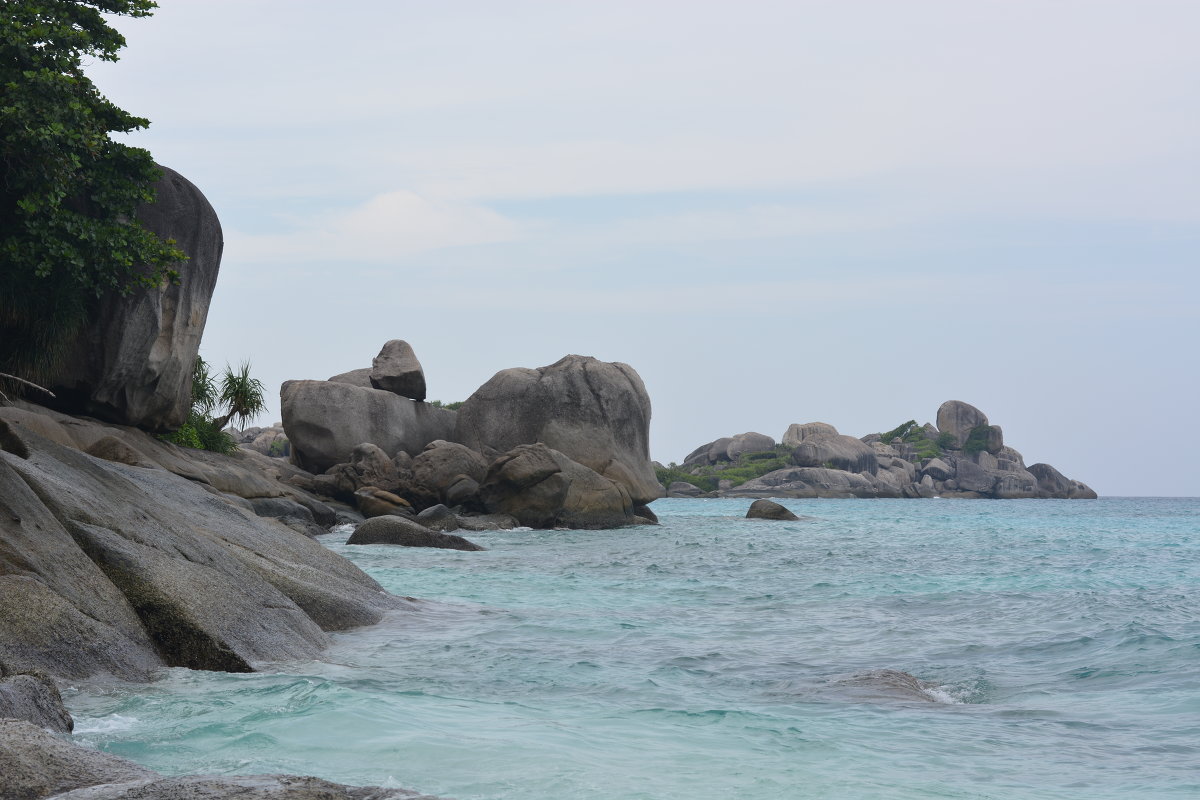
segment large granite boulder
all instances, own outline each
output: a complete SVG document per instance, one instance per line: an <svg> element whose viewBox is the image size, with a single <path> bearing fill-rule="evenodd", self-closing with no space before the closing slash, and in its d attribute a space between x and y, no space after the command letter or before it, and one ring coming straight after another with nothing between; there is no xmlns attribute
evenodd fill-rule
<svg viewBox="0 0 1200 800"><path fill-rule="evenodd" d="M389 392L418 401L424 401L426 397L426 383L422 367L413 349L405 340L389 340L383 347L378 355L374 358L369 378L372 387Z"/></svg>
<svg viewBox="0 0 1200 800"><path fill-rule="evenodd" d="M901 494L892 486L868 474L859 474L842 470L808 467L794 467L777 470L723 492L723 496L731 497L834 498L850 498L897 497Z"/></svg>
<svg viewBox="0 0 1200 800"><path fill-rule="evenodd" d="M559 527L589 529L615 528L635 524L634 504L624 484L603 476L541 443L516 446L491 464L480 488L480 496L488 512L506 514L515 518L524 526L541 529Z"/></svg>
<svg viewBox="0 0 1200 800"><path fill-rule="evenodd" d="M1034 476L1037 482L1038 496L1063 499L1096 499L1097 495L1095 491L1081 482L1067 478L1055 468L1048 464L1038 463L1030 466L1027 471Z"/></svg>
<svg viewBox="0 0 1200 800"><path fill-rule="evenodd" d="M782 444L789 447L794 448L798 446L807 439L813 437L828 437L839 436L838 432L834 426L823 422L812 422L803 424L794 423L789 426L782 439Z"/></svg>
<svg viewBox="0 0 1200 800"><path fill-rule="evenodd" d="M58 374L46 382L58 397L56 407L114 422L159 431L174 430L186 421L190 405L191 377L219 269L223 243L221 227L214 210L197 187L171 169L162 167L163 177L155 184L156 202L139 206L137 216L144 226L164 239L173 238L190 259L179 267L179 282L104 297L93 323L83 330L68 351Z"/></svg>
<svg viewBox="0 0 1200 800"><path fill-rule="evenodd" d="M709 496L704 490L690 483L682 481L674 481L666 489L667 498L696 498Z"/></svg>
<svg viewBox="0 0 1200 800"><path fill-rule="evenodd" d="M346 463L336 465L327 470L326 474L333 476L341 496L348 497L365 487L373 487L390 492L396 492L400 487L401 482L399 472L395 463L381 448L368 442L363 442L354 447L350 454L350 460Z"/></svg>
<svg viewBox="0 0 1200 800"><path fill-rule="evenodd" d="M732 437L722 437L697 448L687 455L682 463L686 466L707 466L714 465L722 461L728 461L727 448L732 441Z"/></svg>
<svg viewBox="0 0 1200 800"><path fill-rule="evenodd" d="M752 502L745 516L750 519L759 519L781 521L798 521L799 517L782 505L765 498L760 498Z"/></svg>
<svg viewBox="0 0 1200 800"><path fill-rule="evenodd" d="M988 425L988 418L978 409L962 401L951 400L943 403L938 409L936 419L936 425L938 433L949 433L953 438L952 449L961 449L974 428Z"/></svg>
<svg viewBox="0 0 1200 800"><path fill-rule="evenodd" d="M320 473L339 463L348 462L354 448L364 442L374 444L387 453L403 450L414 457L430 442L439 439L454 439L455 412L405 398L391 392L328 381L294 380L284 382L281 388L281 405L284 428L293 450L293 462L309 471Z"/></svg>
<svg viewBox="0 0 1200 800"><path fill-rule="evenodd" d="M648 440L651 403L639 375L628 364L602 362L590 357L568 355L554 364L536 369L513 368L499 372L468 398L458 412L455 440L491 459L520 445L539 442L605 477L621 484L636 503L648 503L662 493L649 459Z"/></svg>
<svg viewBox="0 0 1200 800"><path fill-rule="evenodd" d="M792 452L792 463L802 467L820 467L874 475L878 470L878 460L874 449L855 437L839 435L816 435L806 437Z"/></svg>
<svg viewBox="0 0 1200 800"><path fill-rule="evenodd" d="M106 675L141 681L162 665L233 671L252 669L257 662L312 658L329 642L325 632L377 622L385 611L403 605L362 572L315 541L241 507L205 478L205 460L238 460L202 453L193 479L162 468L133 467L96 458L38 435L27 427L0 418L0 661L10 671L38 670L68 679ZM144 440L128 439L148 452L172 448L141 433Z"/></svg>
<svg viewBox="0 0 1200 800"><path fill-rule="evenodd" d="M457 505L471 498L470 487L476 492L487 474L488 464L480 454L463 445L442 440L429 443L424 450L411 461L412 481L434 496L439 502ZM464 493L455 494L456 487Z"/></svg>

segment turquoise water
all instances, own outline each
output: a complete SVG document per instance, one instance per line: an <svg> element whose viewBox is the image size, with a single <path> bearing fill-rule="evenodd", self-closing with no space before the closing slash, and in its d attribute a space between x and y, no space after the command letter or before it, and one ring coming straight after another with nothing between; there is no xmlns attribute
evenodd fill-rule
<svg viewBox="0 0 1200 800"><path fill-rule="evenodd" d="M510 531L474 535L484 553L346 545L346 532L323 539L396 593L423 598L416 612L398 613L379 626L338 635L324 662L279 664L270 672L237 676L172 669L151 686L68 691L79 740L169 773L295 772L350 783L402 786L461 800L856 798L1200 798L1200 499L1104 499L1097 501L786 501L791 509L815 519L789 523L745 521L746 500L663 500L654 504L662 525L604 532ZM933 684L937 703L856 697L837 682L878 668L903 670Z"/></svg>

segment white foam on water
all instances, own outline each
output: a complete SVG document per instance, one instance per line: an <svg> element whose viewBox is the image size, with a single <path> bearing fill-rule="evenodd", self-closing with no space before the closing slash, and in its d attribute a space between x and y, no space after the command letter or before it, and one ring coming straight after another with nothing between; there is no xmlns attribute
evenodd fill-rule
<svg viewBox="0 0 1200 800"><path fill-rule="evenodd" d="M331 533L344 535L352 533L355 529L354 525L350 523L341 523L343 524L338 524L331 528Z"/></svg>
<svg viewBox="0 0 1200 800"><path fill-rule="evenodd" d="M964 701L956 697L948 690L944 687L938 686L922 685L922 691L936 702L951 704L964 704Z"/></svg>
<svg viewBox="0 0 1200 800"><path fill-rule="evenodd" d="M76 720L73 731L74 735L108 734L131 729L138 724L139 720L134 717L117 714L111 714L107 716L91 719Z"/></svg>

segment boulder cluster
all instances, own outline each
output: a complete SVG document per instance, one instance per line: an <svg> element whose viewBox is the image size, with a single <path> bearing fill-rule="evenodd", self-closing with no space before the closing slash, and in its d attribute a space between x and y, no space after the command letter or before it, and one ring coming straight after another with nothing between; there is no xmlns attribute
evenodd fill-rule
<svg viewBox="0 0 1200 800"><path fill-rule="evenodd" d="M698 497L705 496L810 498L814 497L907 498L947 497L1012 499L1033 498L1094 499L1097 493L1079 481L1068 479L1051 465L1039 463L1027 467L1020 452L1005 444L1001 427L991 424L980 410L962 401L947 401L938 408L936 425L911 422L885 434L877 433L858 438L841 434L830 424L818 422L790 425L780 443L761 433L746 433L701 445L684 459L682 479L665 486L668 497ZM769 464L770 471L747 478L747 470L755 464Z"/></svg>
<svg viewBox="0 0 1200 800"><path fill-rule="evenodd" d="M325 380L288 380L281 388L282 427L295 466L312 474L292 481L304 490L354 505L364 516L413 516L436 505L454 509L461 527L469 527L471 516L490 515L532 528L608 528L654 521L645 504L662 495L648 455L649 399L639 375L629 366L571 354L541 369L507 369L496 374L455 410L426 402L425 374L411 346L400 339L386 342L370 368L354 369ZM262 431L251 446L267 441L270 433Z"/></svg>

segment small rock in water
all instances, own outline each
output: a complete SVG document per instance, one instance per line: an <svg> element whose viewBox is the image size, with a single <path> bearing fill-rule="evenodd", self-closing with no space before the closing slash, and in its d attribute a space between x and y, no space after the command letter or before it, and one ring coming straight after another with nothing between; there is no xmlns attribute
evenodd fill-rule
<svg viewBox="0 0 1200 800"><path fill-rule="evenodd" d="M747 513L746 517L750 519L759 519L789 521L796 521L800 518L783 506L770 500L764 499L758 499L752 503Z"/></svg>

